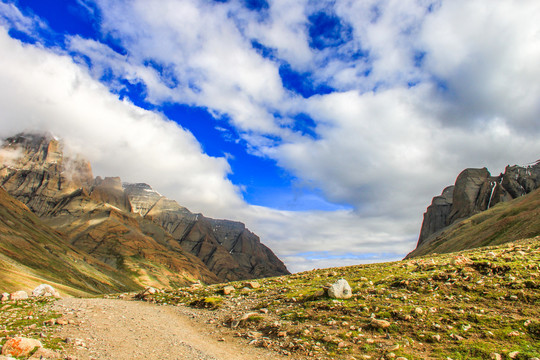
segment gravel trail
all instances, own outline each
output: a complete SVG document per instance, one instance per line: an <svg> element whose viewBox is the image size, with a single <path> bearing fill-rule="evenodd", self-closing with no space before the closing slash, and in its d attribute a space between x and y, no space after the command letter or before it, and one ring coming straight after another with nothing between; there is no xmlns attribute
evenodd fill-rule
<svg viewBox="0 0 540 360"><path fill-rule="evenodd" d="M230 337L225 337L186 308L169 306L159 306L147 303L121 300L65 298L55 305L56 310L64 314L64 318L73 320L71 324L62 327L59 334L74 345L76 358L82 360L165 359L200 360L283 359L285 358L273 352L247 345L246 340Z"/></svg>

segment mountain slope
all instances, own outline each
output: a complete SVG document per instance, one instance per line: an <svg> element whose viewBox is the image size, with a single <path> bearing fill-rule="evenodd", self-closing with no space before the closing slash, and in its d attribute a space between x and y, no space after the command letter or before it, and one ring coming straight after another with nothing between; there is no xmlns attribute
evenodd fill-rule
<svg viewBox="0 0 540 360"><path fill-rule="evenodd" d="M71 294L93 294L125 291L140 288L131 278L68 244L64 235L47 226L23 204L9 195L4 189L0 187L0 290L5 291L16 291L22 288L30 289L44 282L53 282L61 291Z"/></svg>
<svg viewBox="0 0 540 360"><path fill-rule="evenodd" d="M7 139L2 149L2 166L0 170L0 182L10 194L27 205L43 222L67 235L68 242L80 250L89 254L131 278L137 287L145 285L173 287L199 280L213 284L219 280L199 259L182 250L165 230L151 225L138 215L131 212L131 205L127 196L124 192L119 178L93 179L90 163L78 157L74 159L64 156L60 142L49 136L26 134L20 135ZM148 230L151 236L144 233L143 229Z"/></svg>

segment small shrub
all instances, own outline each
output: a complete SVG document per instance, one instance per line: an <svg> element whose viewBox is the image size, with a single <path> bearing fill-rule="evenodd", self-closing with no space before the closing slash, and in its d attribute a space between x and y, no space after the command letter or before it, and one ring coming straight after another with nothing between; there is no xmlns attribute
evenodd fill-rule
<svg viewBox="0 0 540 360"><path fill-rule="evenodd" d="M198 308L216 309L218 308L222 305L223 299L218 297L207 297L205 298L196 300L190 303L190 307L191 306Z"/></svg>

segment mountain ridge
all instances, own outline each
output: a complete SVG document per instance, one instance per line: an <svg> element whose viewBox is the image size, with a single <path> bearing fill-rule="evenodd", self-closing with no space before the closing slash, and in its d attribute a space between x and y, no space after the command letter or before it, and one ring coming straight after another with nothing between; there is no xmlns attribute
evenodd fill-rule
<svg viewBox="0 0 540 360"><path fill-rule="evenodd" d="M70 244L111 266L133 276L139 284L172 287L198 280L208 283L288 274L286 267L254 234L247 240L254 246L242 250L244 256L232 256L217 239L209 220L200 214L194 214L174 201L164 197L145 184L138 184L146 194L146 199L126 190L126 186L119 177L93 178L91 164L80 156L72 157L64 156L61 141L49 135L33 134L19 134L6 140L1 149L0 183L10 195L23 203L46 224L66 235ZM189 231L181 236L174 236L185 224L189 225Z"/></svg>

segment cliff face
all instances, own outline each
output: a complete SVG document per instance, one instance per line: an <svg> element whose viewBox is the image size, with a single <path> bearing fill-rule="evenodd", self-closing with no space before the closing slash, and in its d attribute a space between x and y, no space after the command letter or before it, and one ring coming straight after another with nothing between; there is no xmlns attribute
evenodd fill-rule
<svg viewBox="0 0 540 360"><path fill-rule="evenodd" d="M431 241L442 231L451 225L491 208L497 204L515 199L530 193L540 187L540 161L532 165L524 167L515 165L506 167L505 172L497 176L492 176L486 168L478 169L467 169L460 173L453 186L447 187L440 196L434 197L431 204L425 213L417 246L417 250Z"/></svg>
<svg viewBox="0 0 540 360"><path fill-rule="evenodd" d="M233 256L217 237L212 226L212 220L196 214L155 192L146 184L122 185L120 178L93 178L90 163L78 157L74 159L66 157L62 150L62 144L51 136L21 134L6 140L0 152L0 184L14 197L28 206L43 222L67 235L71 244L112 267L132 275L139 284L172 287L199 279L207 283L286 274L287 270L281 261L253 235L246 241L251 245L242 247L239 256Z"/></svg>

